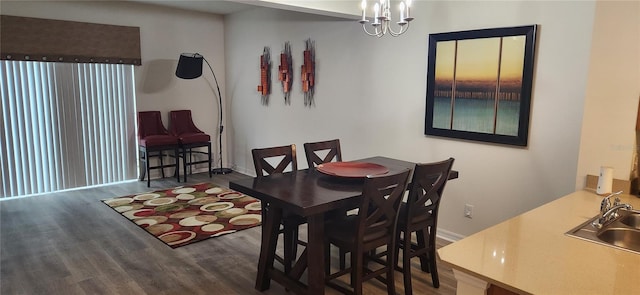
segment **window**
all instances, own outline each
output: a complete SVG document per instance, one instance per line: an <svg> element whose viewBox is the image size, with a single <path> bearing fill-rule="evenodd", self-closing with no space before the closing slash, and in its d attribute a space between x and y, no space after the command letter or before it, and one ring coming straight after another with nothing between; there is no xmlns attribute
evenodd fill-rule
<svg viewBox="0 0 640 295"><path fill-rule="evenodd" d="M29 61L4 61L0 62L1 117L0 122L0 172L2 187L0 198L46 193L72 188L112 183L136 178L137 158L135 128L135 89L133 65L35 62Z"/></svg>

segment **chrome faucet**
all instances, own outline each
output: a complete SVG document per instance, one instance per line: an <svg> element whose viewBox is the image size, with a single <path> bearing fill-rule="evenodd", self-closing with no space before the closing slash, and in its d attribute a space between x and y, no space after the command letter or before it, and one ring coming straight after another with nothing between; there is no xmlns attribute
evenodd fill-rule
<svg viewBox="0 0 640 295"><path fill-rule="evenodd" d="M614 206L603 214L601 216L599 220L600 223L603 224L606 222L616 218L620 215L617 213L619 209L631 210L633 209L631 205L627 204L619 204Z"/></svg>
<svg viewBox="0 0 640 295"><path fill-rule="evenodd" d="M619 195L623 192L622 191L618 191L618 192L610 194L604 198L601 202L600 210L600 214L601 216L607 211L612 208L612 205L610 199L611 197ZM616 199L613 205L618 205L620 201L619 198L616 197Z"/></svg>
<svg viewBox="0 0 640 295"><path fill-rule="evenodd" d="M614 219L618 217L618 213L617 213L619 209L632 210L632 206L628 204L621 204L618 197L615 198L613 205L610 200L611 197L616 196L622 193L622 191L618 191L620 192L613 193L607 196L602 200L600 208L600 216L597 220L592 223L593 226L599 229L607 222Z"/></svg>

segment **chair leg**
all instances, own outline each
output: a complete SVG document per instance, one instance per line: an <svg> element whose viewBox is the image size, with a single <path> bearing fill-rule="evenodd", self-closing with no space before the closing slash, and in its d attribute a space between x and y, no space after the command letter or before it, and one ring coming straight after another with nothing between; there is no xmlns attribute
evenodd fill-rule
<svg viewBox="0 0 640 295"><path fill-rule="evenodd" d="M186 184L187 180L187 162L186 149L187 148L183 147L180 149L182 150L183 168L183 180Z"/></svg>
<svg viewBox="0 0 640 295"><path fill-rule="evenodd" d="M439 280L436 262L435 253L435 248L433 248L429 251L430 253L429 258L430 262L429 264L431 269L431 273L432 281L434 288L439 288Z"/></svg>
<svg viewBox="0 0 640 295"><path fill-rule="evenodd" d="M175 173L177 181L178 182L180 182L179 163L179 149L177 146L174 150L175 168ZM186 183L186 178L185 181Z"/></svg>
<svg viewBox="0 0 640 295"><path fill-rule="evenodd" d="M145 166L147 181L147 186L150 187L150 163L149 154L147 150L145 153L145 157L146 161L145 162Z"/></svg>
<svg viewBox="0 0 640 295"><path fill-rule="evenodd" d="M165 178L164 167L163 159L164 157L164 151L160 151L159 158L161 169L160 167L162 178Z"/></svg>
<svg viewBox="0 0 640 295"><path fill-rule="evenodd" d="M426 244L428 240L428 231L427 229L424 229L416 231L417 240L418 244L418 249L425 249L429 247L430 246ZM429 258L427 254L419 255L421 270L428 273L430 272L429 262Z"/></svg>
<svg viewBox="0 0 640 295"><path fill-rule="evenodd" d="M363 257L364 253L360 253L359 251L351 251L351 284L354 290L354 295L362 295L363 289L363 271L364 265Z"/></svg>
<svg viewBox="0 0 640 295"><path fill-rule="evenodd" d="M329 276L330 274L331 267L330 266L331 259L330 256L330 249L331 245L329 241L325 239L324 245L324 249L325 269L325 276Z"/></svg>
<svg viewBox="0 0 640 295"><path fill-rule="evenodd" d="M296 259L298 255L297 254L299 238L299 224L292 225L293 229L294 228L293 242L292 247L293 245L293 250L292 252L294 260Z"/></svg>
<svg viewBox="0 0 640 295"><path fill-rule="evenodd" d="M387 246L386 269L387 267L386 282L388 295L396 295L395 284L395 276L394 278L395 271L395 267L394 269L396 258L395 253L396 253L393 249L397 248L396 247L395 243L391 243L393 244Z"/></svg>
<svg viewBox="0 0 640 295"><path fill-rule="evenodd" d="M187 168L189 172L190 175L192 175L193 167L193 148L189 148L188 152L189 164Z"/></svg>
<svg viewBox="0 0 640 295"><path fill-rule="evenodd" d="M428 253L429 253L428 257L429 263L429 268L431 272L433 286L436 288L439 288L439 280L436 262L435 243L435 232L431 232L429 235L429 246L428 244L429 249Z"/></svg>
<svg viewBox="0 0 640 295"><path fill-rule="evenodd" d="M411 232L405 231L403 242L403 273L404 285L405 295L412 295L411 268Z"/></svg>
<svg viewBox="0 0 640 295"><path fill-rule="evenodd" d="M139 181L143 181L145 177L146 173L145 165L146 161L145 159L146 155L146 153L144 149L140 148L139 151L140 156L139 161L139 172L140 176L139 177Z"/></svg>
<svg viewBox="0 0 640 295"><path fill-rule="evenodd" d="M208 169L210 179L212 176L212 152L211 143L209 143L208 146Z"/></svg>
<svg viewBox="0 0 640 295"><path fill-rule="evenodd" d="M346 269L346 251L345 251L341 248L339 248L339 266L340 270L342 270Z"/></svg>

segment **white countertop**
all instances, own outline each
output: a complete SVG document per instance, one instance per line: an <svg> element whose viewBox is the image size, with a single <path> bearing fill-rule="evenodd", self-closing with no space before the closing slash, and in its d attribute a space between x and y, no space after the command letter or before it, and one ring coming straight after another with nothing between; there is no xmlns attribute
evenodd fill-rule
<svg viewBox="0 0 640 295"><path fill-rule="evenodd" d="M438 254L442 261L453 268L503 288L519 293L546 294L640 294L640 255L626 251L567 236L566 232L597 215L602 197L592 191L582 190L568 195L439 249ZM621 202L630 204L636 209L640 209L640 198L629 195L620 195Z"/></svg>

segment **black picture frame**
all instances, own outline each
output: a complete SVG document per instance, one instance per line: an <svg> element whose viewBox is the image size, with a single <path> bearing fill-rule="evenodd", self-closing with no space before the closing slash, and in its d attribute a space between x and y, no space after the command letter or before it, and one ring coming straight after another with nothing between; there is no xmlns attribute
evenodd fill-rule
<svg viewBox="0 0 640 295"><path fill-rule="evenodd" d="M527 146L531 103L537 25L522 26L429 34L425 128L425 135L520 146Z"/></svg>

